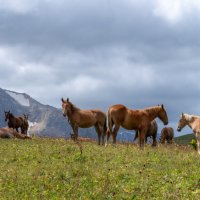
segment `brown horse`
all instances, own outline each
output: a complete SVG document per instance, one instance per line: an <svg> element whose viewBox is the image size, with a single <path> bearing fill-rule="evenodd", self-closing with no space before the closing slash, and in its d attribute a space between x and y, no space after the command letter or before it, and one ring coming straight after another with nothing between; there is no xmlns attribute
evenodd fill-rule
<svg viewBox="0 0 200 200"><path fill-rule="evenodd" d="M27 139L31 139L31 138L27 136L16 131L15 129L11 128L0 128L0 138L12 138Z"/></svg>
<svg viewBox="0 0 200 200"><path fill-rule="evenodd" d="M120 127L121 126L126 129L131 130L138 130L140 133L139 144L140 142L140 147L144 148L144 139L148 130L148 128L152 120L153 121L157 116L166 126L168 123L168 117L165 109L163 105L159 106L150 107L145 109L137 110L131 110L124 106L124 105L119 104L117 105L111 106L108 111L108 122L107 141L111 132L112 136L114 145L116 143L116 139L117 133ZM113 131L113 125L115 125Z"/></svg>
<svg viewBox="0 0 200 200"><path fill-rule="evenodd" d="M13 128L16 129L17 133L18 131L19 133L18 128L21 128L22 131L22 127L24 122L23 117L15 117L10 111L6 112L5 110L4 114L5 112L5 121L8 122L8 126L9 128Z"/></svg>
<svg viewBox="0 0 200 200"><path fill-rule="evenodd" d="M172 144L174 136L174 131L172 127L164 127L161 132L161 135L160 140L161 144L164 144L165 142L166 140L168 144Z"/></svg>
<svg viewBox="0 0 200 200"><path fill-rule="evenodd" d="M82 110L77 107L70 102L68 98L65 101L62 97L62 108L63 116L68 118L68 122L69 122L73 130L74 134L74 140L77 140L78 136L78 128L88 128L94 126L98 135L98 143L100 146L101 140L101 136L102 138L102 144L104 144L104 137L106 133L107 128L106 125L106 114L100 110Z"/></svg>
<svg viewBox="0 0 200 200"><path fill-rule="evenodd" d="M153 139L153 141L152 146L156 146L157 145L157 141L156 141L158 126L156 122L156 120L154 120L149 124L147 132L145 136L145 141L147 144L147 139L148 137L152 137ZM138 137L139 132L137 129L134 140L132 141L135 141Z"/></svg>
<svg viewBox="0 0 200 200"><path fill-rule="evenodd" d="M181 131L186 125L190 127L195 135L196 135L197 143L198 150L198 154L200 154L200 116L185 114L187 113L182 113L179 120L177 131Z"/></svg>
<svg viewBox="0 0 200 200"><path fill-rule="evenodd" d="M23 119L23 124L21 128L21 130L22 134L23 134L27 135L29 126L28 119L28 115L24 114Z"/></svg>

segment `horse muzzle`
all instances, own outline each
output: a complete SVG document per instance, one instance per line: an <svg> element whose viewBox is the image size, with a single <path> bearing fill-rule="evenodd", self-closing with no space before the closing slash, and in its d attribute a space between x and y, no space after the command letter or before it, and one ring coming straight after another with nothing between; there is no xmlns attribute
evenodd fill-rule
<svg viewBox="0 0 200 200"><path fill-rule="evenodd" d="M179 128L178 126L177 131L180 132L181 130L180 126Z"/></svg>
<svg viewBox="0 0 200 200"><path fill-rule="evenodd" d="M67 116L64 112L63 115L65 118Z"/></svg>

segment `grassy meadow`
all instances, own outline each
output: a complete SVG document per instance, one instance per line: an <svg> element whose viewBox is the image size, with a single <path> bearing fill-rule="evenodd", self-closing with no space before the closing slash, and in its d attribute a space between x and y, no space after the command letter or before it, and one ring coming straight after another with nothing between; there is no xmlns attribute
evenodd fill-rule
<svg viewBox="0 0 200 200"><path fill-rule="evenodd" d="M144 150L140 150L137 145L131 144L118 144L115 146L110 145L105 148L104 146L98 146L92 142L82 142L80 146L71 141L63 139L44 139L37 138L30 140L6 140L0 139L0 199L96 199L103 199L101 200L111 199L200 199L200 156L190 147L185 146L169 145L159 146L155 148L146 145Z"/></svg>

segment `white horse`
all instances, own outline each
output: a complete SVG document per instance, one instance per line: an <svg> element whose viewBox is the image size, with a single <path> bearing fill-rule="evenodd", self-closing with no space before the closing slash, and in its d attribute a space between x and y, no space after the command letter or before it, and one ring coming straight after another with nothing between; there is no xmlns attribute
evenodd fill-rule
<svg viewBox="0 0 200 200"><path fill-rule="evenodd" d="M180 117L177 129L177 131L181 131L183 127L184 128L187 125L191 128L193 132L196 136L197 142L198 154L200 154L200 116L185 114L187 113L182 113Z"/></svg>

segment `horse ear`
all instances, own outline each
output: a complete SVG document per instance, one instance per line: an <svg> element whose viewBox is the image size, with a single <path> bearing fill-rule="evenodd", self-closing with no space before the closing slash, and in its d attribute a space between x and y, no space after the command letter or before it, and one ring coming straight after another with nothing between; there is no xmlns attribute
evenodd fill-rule
<svg viewBox="0 0 200 200"><path fill-rule="evenodd" d="M64 101L63 96L61 100L64 104Z"/></svg>
<svg viewBox="0 0 200 200"><path fill-rule="evenodd" d="M67 102L69 102L69 98L67 98Z"/></svg>
<svg viewBox="0 0 200 200"><path fill-rule="evenodd" d="M164 105L162 104L161 106L164 111Z"/></svg>
<svg viewBox="0 0 200 200"><path fill-rule="evenodd" d="M184 113L182 113L182 119L184 117Z"/></svg>

